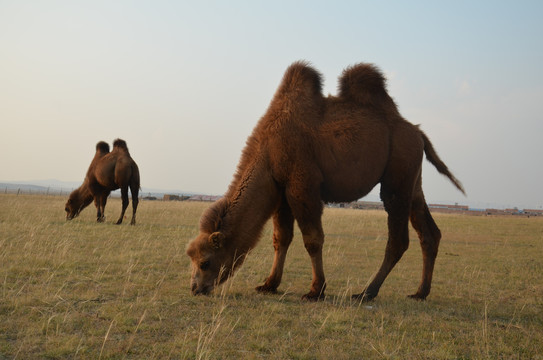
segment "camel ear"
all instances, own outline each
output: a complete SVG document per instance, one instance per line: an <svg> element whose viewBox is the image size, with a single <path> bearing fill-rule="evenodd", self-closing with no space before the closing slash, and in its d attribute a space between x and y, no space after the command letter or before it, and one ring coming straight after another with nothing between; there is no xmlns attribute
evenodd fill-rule
<svg viewBox="0 0 543 360"><path fill-rule="evenodd" d="M219 232L214 232L209 236L209 240L212 244L215 249L218 249L222 247L224 242L225 236L223 233Z"/></svg>

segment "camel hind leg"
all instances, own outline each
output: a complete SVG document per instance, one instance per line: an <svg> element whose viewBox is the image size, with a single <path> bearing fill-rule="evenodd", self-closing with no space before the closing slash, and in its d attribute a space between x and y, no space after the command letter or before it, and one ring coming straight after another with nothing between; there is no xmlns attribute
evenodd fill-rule
<svg viewBox="0 0 543 360"><path fill-rule="evenodd" d="M420 243L422 249L423 263L422 280L416 293L409 296L412 298L423 300L427 297L430 291L433 272L435 262L441 237L441 233L430 213L423 194L421 181L421 177L419 176L416 186L411 209L410 220L419 237Z"/></svg>
<svg viewBox="0 0 543 360"><path fill-rule="evenodd" d="M129 203L128 192L128 186L124 186L122 187L121 188L122 208L122 210L120 216L117 222L115 223L118 225L122 223L125 213Z"/></svg>
<svg viewBox="0 0 543 360"><path fill-rule="evenodd" d="M265 281L263 285L257 287L256 290L260 292L276 293L277 289L281 282L282 278L284 265L288 249L292 241L293 237L294 218L290 208L285 198L283 197L277 211L273 214L273 223L274 227L273 238L273 245L275 252L271 273Z"/></svg>
<svg viewBox="0 0 543 360"><path fill-rule="evenodd" d="M353 298L364 301L369 301L376 297L385 279L408 248L409 244L409 233L408 229L409 219L409 211L411 203L411 192L406 192L392 191L387 189L386 185L382 184L381 189L381 197L388 215L388 225L389 233L384 258L378 272L375 274L370 283L361 294L353 295Z"/></svg>
<svg viewBox="0 0 543 360"><path fill-rule="evenodd" d="M139 184L133 184L133 182L130 186L130 189L132 197L132 216L130 224L135 226L136 222L136 214L139 201Z"/></svg>

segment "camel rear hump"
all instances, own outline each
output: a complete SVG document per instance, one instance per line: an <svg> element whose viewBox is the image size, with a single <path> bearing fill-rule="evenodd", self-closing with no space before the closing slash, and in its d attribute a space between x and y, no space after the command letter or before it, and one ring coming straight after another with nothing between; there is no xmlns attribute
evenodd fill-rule
<svg viewBox="0 0 543 360"><path fill-rule="evenodd" d="M392 101L387 92L386 87L386 79L380 70L374 65L366 63L361 63L347 67L339 78L339 97L345 100L356 102L366 106L371 105L381 105L383 101L387 102Z"/></svg>
<svg viewBox="0 0 543 360"><path fill-rule="evenodd" d="M126 142L124 140L120 139L115 139L113 143L113 148L116 149L116 148L119 149L126 151L127 153L129 152L127 146Z"/></svg>

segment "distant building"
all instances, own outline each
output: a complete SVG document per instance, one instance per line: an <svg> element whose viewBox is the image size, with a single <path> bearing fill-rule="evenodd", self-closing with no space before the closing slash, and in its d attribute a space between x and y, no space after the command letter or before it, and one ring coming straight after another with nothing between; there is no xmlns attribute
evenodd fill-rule
<svg viewBox="0 0 543 360"><path fill-rule="evenodd" d="M213 202L218 200L223 196L209 195L193 195L187 200L194 201L198 201Z"/></svg>
<svg viewBox="0 0 543 360"><path fill-rule="evenodd" d="M524 209L523 212L523 214L530 216L543 216L543 209Z"/></svg>
<svg viewBox="0 0 543 360"><path fill-rule="evenodd" d="M380 210L384 210L384 206L382 202L359 201L357 201L350 204L352 208L357 209Z"/></svg>
<svg viewBox="0 0 543 360"><path fill-rule="evenodd" d="M182 195L182 196L177 195L165 194L163 198L164 201L184 201L189 199L191 197Z"/></svg>

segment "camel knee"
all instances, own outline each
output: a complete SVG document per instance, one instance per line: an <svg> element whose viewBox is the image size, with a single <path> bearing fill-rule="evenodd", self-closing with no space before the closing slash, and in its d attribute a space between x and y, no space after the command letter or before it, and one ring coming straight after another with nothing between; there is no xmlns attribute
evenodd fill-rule
<svg viewBox="0 0 543 360"><path fill-rule="evenodd" d="M437 248L439 246L442 235L440 230L434 222L434 226L430 228L432 236L433 241L436 245Z"/></svg>
<svg viewBox="0 0 543 360"><path fill-rule="evenodd" d="M425 211L417 212L411 215L411 221L413 226L417 232L420 242L421 247L424 253L434 257L437 256L438 249L442 235L440 230L431 216L426 207Z"/></svg>
<svg viewBox="0 0 543 360"><path fill-rule="evenodd" d="M409 242L408 238L400 240L396 239L389 239L386 247L385 254L385 261L390 265L394 266L402 257L404 253L408 250L409 246Z"/></svg>
<svg viewBox="0 0 543 360"><path fill-rule="evenodd" d="M441 232L434 220L423 197L414 199L411 212L410 219L413 226L421 238L422 235L431 236L435 242L439 243L441 236Z"/></svg>
<svg viewBox="0 0 543 360"><path fill-rule="evenodd" d="M311 256L322 253L322 246L323 246L322 242L304 242L304 245L309 255Z"/></svg>
<svg viewBox="0 0 543 360"><path fill-rule="evenodd" d="M420 244L422 249L425 256L429 256L433 258L437 257L439 247L440 239L440 237L439 237L424 236L420 238Z"/></svg>
<svg viewBox="0 0 543 360"><path fill-rule="evenodd" d="M274 232L273 235L273 246L275 251L279 251L282 248L287 248L289 247L292 240L293 235L292 233L288 233Z"/></svg>
<svg viewBox="0 0 543 360"><path fill-rule="evenodd" d="M324 233L321 228L312 228L308 227L302 228L301 226L303 236L304 246L310 256L322 254L322 249L324 241Z"/></svg>
<svg viewBox="0 0 543 360"><path fill-rule="evenodd" d="M409 247L409 242L407 241L401 241L403 242L398 242L392 245L387 246L386 252L390 257L396 261L398 261L408 249Z"/></svg>
<svg viewBox="0 0 543 360"><path fill-rule="evenodd" d="M407 240L399 243L397 247L397 252L400 257L408 250L409 246L409 241Z"/></svg>

